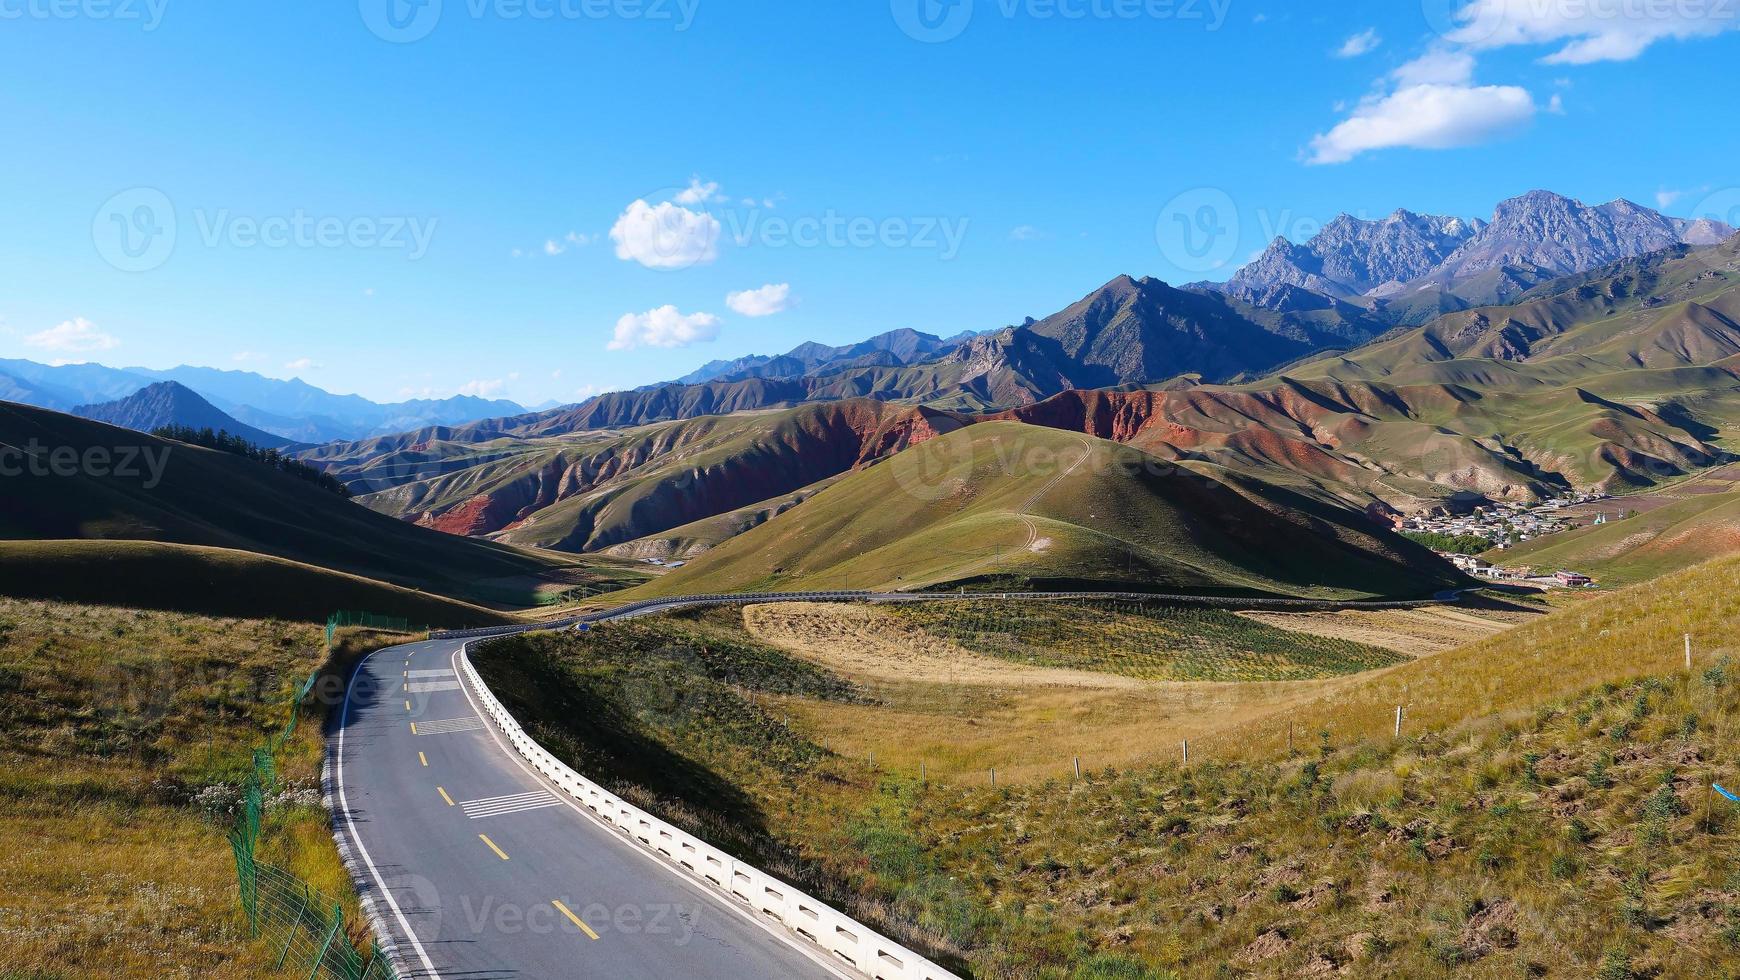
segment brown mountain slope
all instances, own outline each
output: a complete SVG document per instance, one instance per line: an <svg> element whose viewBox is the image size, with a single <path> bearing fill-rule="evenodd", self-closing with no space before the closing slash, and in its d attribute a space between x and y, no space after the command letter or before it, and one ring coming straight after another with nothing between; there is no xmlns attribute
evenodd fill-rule
<svg viewBox="0 0 1740 980"><path fill-rule="evenodd" d="M567 439L501 440L406 465L425 467L404 483L362 498L371 508L455 534L492 535L506 542L577 551L602 549L734 511L801 490L959 426L953 415L866 399L815 404L779 412L716 416ZM355 469L336 469L341 479L370 472L376 460L365 453L355 461Z"/></svg>

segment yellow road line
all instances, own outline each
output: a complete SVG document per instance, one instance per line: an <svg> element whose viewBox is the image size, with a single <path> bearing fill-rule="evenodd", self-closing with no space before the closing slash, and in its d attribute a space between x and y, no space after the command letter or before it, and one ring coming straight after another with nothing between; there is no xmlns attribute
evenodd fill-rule
<svg viewBox="0 0 1740 980"><path fill-rule="evenodd" d="M411 734L416 735L417 733L416 723L411 721L410 726Z"/></svg>
<svg viewBox="0 0 1740 980"><path fill-rule="evenodd" d="M504 861L510 860L508 855L499 848L488 836L480 834L479 837L494 853Z"/></svg>
<svg viewBox="0 0 1740 980"><path fill-rule="evenodd" d="M411 702L407 699L405 702L405 705L407 712L413 711L412 710Z"/></svg>
<svg viewBox="0 0 1740 980"><path fill-rule="evenodd" d="M456 805L444 788L438 786L437 788L438 792L450 807Z"/></svg>
<svg viewBox="0 0 1740 980"><path fill-rule="evenodd" d="M560 901L553 901L554 907L558 910L587 935L590 939L595 941L599 939L599 935Z"/></svg>
<svg viewBox="0 0 1740 980"><path fill-rule="evenodd" d="M428 767L428 761L424 752L419 751L419 757L422 767Z"/></svg>

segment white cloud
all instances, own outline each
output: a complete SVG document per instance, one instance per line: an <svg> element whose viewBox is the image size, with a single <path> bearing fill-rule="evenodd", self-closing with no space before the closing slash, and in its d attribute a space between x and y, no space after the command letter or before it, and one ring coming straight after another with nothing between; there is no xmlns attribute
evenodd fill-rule
<svg viewBox="0 0 1740 980"><path fill-rule="evenodd" d="M708 313L683 314L673 305L667 305L641 314L630 314L622 316L616 325L613 339L607 347L611 350L630 350L640 347L676 348L716 340L721 322L719 318Z"/></svg>
<svg viewBox="0 0 1740 980"><path fill-rule="evenodd" d="M1356 58L1369 53L1374 50L1382 44L1382 38L1374 27L1347 39L1336 52L1336 56L1343 59Z"/></svg>
<svg viewBox="0 0 1740 980"><path fill-rule="evenodd" d="M790 284L769 284L758 289L728 293L726 300L728 307L739 314L749 317L765 317L786 311L792 304Z"/></svg>
<svg viewBox="0 0 1740 980"><path fill-rule="evenodd" d="M1544 2L1540 0L1471 0L1458 9L1448 39L1474 49L1490 49L1522 45L1563 45L1543 59L1547 64L1588 64L1597 62L1631 60L1660 40L1708 37L1740 27L1740 9L1727 0L1605 0L1601 2Z"/></svg>
<svg viewBox="0 0 1740 980"><path fill-rule="evenodd" d="M1403 88L1390 95L1365 99L1348 119L1312 140L1308 162L1317 165L1345 163L1368 151L1390 148L1447 149L1477 145L1518 132L1532 121L1537 111L1532 95L1522 88L1507 86L1475 86L1440 84L1421 84Z"/></svg>
<svg viewBox="0 0 1740 980"><path fill-rule="evenodd" d="M1048 233L1033 225L1020 225L1013 229L1010 234L1011 241L1028 242L1044 240L1051 237Z"/></svg>
<svg viewBox="0 0 1740 980"><path fill-rule="evenodd" d="M1422 55L1396 69L1391 76L1400 87L1428 84L1463 85L1472 81L1476 63L1474 56L1468 52L1439 46L1430 49Z"/></svg>
<svg viewBox="0 0 1740 980"><path fill-rule="evenodd" d="M321 365L310 358L304 357L288 362L284 365L285 369L292 372L300 372L320 369Z"/></svg>
<svg viewBox="0 0 1740 980"><path fill-rule="evenodd" d="M249 363L261 361L265 359L266 355L261 353L250 351L242 351L233 355L233 361L237 363Z"/></svg>
<svg viewBox="0 0 1740 980"><path fill-rule="evenodd" d="M46 330L26 336L22 342L28 347L64 354L80 354L112 350L122 344L115 336L101 330L91 321L81 317L64 322Z"/></svg>
<svg viewBox="0 0 1740 980"><path fill-rule="evenodd" d="M717 259L721 224L713 215L691 211L668 202L653 206L642 199L631 203L609 232L619 259L637 262L651 269L680 269L713 262Z"/></svg>
<svg viewBox="0 0 1740 980"><path fill-rule="evenodd" d="M1685 196L1686 192L1682 190L1671 189L1663 187L1656 193L1655 198L1658 208L1664 210L1672 206Z"/></svg>
<svg viewBox="0 0 1740 980"><path fill-rule="evenodd" d="M494 399L499 395L505 386L506 381L499 379L491 380L473 380L459 387L457 394L463 396L469 396L487 399Z"/></svg>
<svg viewBox="0 0 1740 980"><path fill-rule="evenodd" d="M673 197L676 203L684 205L693 205L704 204L722 198L720 185L716 182L702 182L699 176L691 177L690 186Z"/></svg>
<svg viewBox="0 0 1740 980"><path fill-rule="evenodd" d="M565 246L560 243L557 240L551 239L546 241L543 250L546 255L554 257L563 254L566 250Z"/></svg>
<svg viewBox="0 0 1740 980"><path fill-rule="evenodd" d="M1548 112L1555 115L1564 115L1565 111L1563 95L1555 93L1550 98L1547 108Z"/></svg>

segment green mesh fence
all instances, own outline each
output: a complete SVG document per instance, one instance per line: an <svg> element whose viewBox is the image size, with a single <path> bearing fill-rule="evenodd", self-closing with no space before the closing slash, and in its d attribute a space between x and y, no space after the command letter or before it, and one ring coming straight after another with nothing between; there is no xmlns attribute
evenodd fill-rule
<svg viewBox="0 0 1740 980"><path fill-rule="evenodd" d="M287 725L256 750L229 837L237 868L239 901L250 933L272 948L278 970L316 980L398 980L386 955L376 946L366 956L354 945L341 905L288 872L256 859L266 798L277 786L277 754L295 733L300 705L320 679L316 670L292 697Z"/></svg>
<svg viewBox="0 0 1740 980"><path fill-rule="evenodd" d="M366 612L350 611L340 611L331 615L326 625L327 648L331 648L333 639L338 629L349 627L358 627L379 629L400 632L414 632L408 619L401 617L393 617ZM425 630L420 627L415 631L420 632Z"/></svg>

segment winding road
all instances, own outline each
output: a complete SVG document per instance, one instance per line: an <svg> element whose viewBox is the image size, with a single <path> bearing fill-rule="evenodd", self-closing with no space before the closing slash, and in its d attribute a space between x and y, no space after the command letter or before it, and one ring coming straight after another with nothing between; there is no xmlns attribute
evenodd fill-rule
<svg viewBox="0 0 1740 980"><path fill-rule="evenodd" d="M358 666L330 737L329 794L340 844L374 919L407 977L429 980L590 977L620 980L705 977L735 980L844 976L753 918L709 894L621 838L526 767L485 721L454 664L464 640L444 639L378 651Z"/></svg>
<svg viewBox="0 0 1740 980"><path fill-rule="evenodd" d="M658 599L552 623L443 634L428 641L377 651L360 662L330 723L325 788L337 840L377 931L408 980L593 977L627 980L703 977L723 980L849 976L783 930L721 899L629 842L528 767L489 723L457 665L468 638L566 627L701 606L776 601L914 602L959 599L947 594L809 592ZM1450 592L1429 600L1369 602L1213 600L1118 593L1010 593L981 599L1157 599L1275 609L1412 608L1455 601Z"/></svg>

